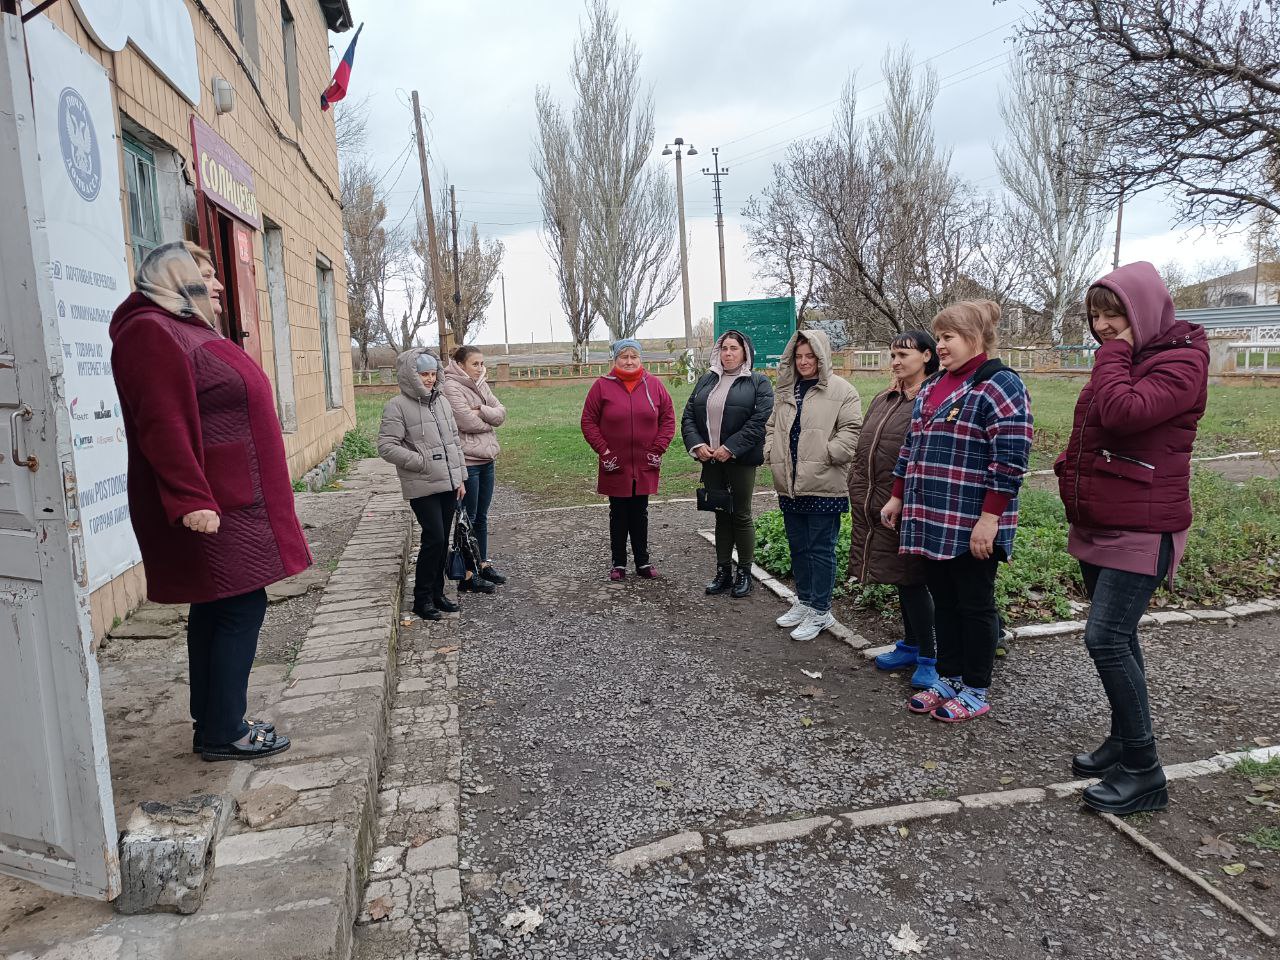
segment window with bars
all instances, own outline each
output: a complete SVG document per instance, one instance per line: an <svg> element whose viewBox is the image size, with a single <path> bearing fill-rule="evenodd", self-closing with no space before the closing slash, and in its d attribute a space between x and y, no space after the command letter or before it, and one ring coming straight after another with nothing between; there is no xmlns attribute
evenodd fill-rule
<svg viewBox="0 0 1280 960"><path fill-rule="evenodd" d="M126 135L124 141L125 177L127 189L130 220L130 238L136 271L148 254L161 243L161 229L156 181L156 166L154 154L139 142Z"/></svg>

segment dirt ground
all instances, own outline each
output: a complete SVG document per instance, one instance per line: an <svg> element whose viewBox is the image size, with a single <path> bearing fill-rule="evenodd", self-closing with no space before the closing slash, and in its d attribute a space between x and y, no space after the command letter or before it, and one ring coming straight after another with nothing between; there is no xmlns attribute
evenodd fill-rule
<svg viewBox="0 0 1280 960"><path fill-rule="evenodd" d="M948 726L906 712L907 676L879 674L861 655L832 639L796 644L771 622L786 606L759 587L747 600L705 597L701 587L713 570L711 547L695 535L704 520L690 505L654 506L650 538L663 580L607 584L607 516L603 509L522 514L503 491L495 509L491 552L513 581L491 598L464 598L460 679L464 751L463 859L478 893L469 903L479 957L513 955L502 921L511 910L536 904L546 923L519 943L520 957L894 957L886 938L905 922L930 940L926 956L1268 957L1257 935L1070 801L971 813L896 831L870 830L740 852L716 848L621 878L605 866L609 855L684 830L713 831L760 822L1067 780L1071 753L1094 746L1105 731L1105 704L1095 672L1076 638L1021 643L997 668L991 715L969 725ZM1280 715L1244 706L1274 702L1276 672L1257 668L1280 655L1280 616L1225 626L1193 625L1144 633L1160 750L1166 764L1280 739ZM1209 781L1174 784L1169 822L1191 817L1225 791ZM1276 855L1241 854L1265 865Z"/></svg>

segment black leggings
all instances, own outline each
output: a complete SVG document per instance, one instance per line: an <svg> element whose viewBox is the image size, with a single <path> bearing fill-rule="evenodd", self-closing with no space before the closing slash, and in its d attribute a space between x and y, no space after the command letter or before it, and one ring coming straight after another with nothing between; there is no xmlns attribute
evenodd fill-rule
<svg viewBox="0 0 1280 960"><path fill-rule="evenodd" d="M934 605L932 596L927 586L921 584L910 586L898 586L897 590L904 626L904 638L907 645L918 647L918 655L930 659L936 659L936 645L934 627Z"/></svg>
<svg viewBox="0 0 1280 960"><path fill-rule="evenodd" d="M444 595L444 580L445 564L452 524L458 505L456 490L448 490L438 494L412 498L409 502L421 528L421 538L415 573L414 592L414 606L432 606L436 600Z"/></svg>
<svg viewBox="0 0 1280 960"><path fill-rule="evenodd" d="M648 515L648 495L634 495L630 497L610 497L610 532L612 563L613 567L625 567L627 563L627 541L630 536L631 547L637 569L650 563L647 537Z"/></svg>

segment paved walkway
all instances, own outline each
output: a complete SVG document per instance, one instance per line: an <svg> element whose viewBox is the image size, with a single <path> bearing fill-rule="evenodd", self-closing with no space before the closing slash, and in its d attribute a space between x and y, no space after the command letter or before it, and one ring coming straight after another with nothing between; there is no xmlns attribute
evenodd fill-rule
<svg viewBox="0 0 1280 960"><path fill-rule="evenodd" d="M513 581L493 598L465 599L456 639L462 748L459 871L474 957L895 957L914 936L927 939L926 956L1260 957L1273 955L1258 934L1165 870L1069 798L860 829L838 821L801 840L738 849L714 838L767 822L1069 780L1066 757L1099 738L1103 706L1095 675L1075 640L1022 643L998 671L991 717L956 728L907 714L905 677L879 675L857 653L832 640L796 645L771 623L783 606L764 590L741 602L701 594L712 565L709 548L695 534L702 518L685 504L654 507L650 528L663 580L608 585L605 517L593 512L523 513L524 503L502 490L493 553ZM1151 633L1148 643L1163 756L1172 764L1280 737L1280 716L1239 706L1275 700L1275 671L1257 669L1280 654L1279 619L1270 616L1231 627L1200 623ZM1199 829L1250 786L1233 773L1174 786L1175 812ZM713 838L704 849L626 873L608 862L625 850L688 830ZM1231 889L1280 875L1277 854L1245 848L1246 874L1230 879L1213 865L1191 860ZM462 944L425 941L428 956L463 956ZM1274 926L1280 912L1274 897L1260 901ZM419 894L416 909L428 918L432 899ZM417 786L439 778L429 763ZM367 915L366 943L380 922Z"/></svg>

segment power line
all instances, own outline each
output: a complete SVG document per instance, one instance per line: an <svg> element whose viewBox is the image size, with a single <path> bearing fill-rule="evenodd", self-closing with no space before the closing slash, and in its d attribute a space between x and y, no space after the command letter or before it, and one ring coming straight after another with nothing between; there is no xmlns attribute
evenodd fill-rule
<svg viewBox="0 0 1280 960"><path fill-rule="evenodd" d="M725 143L721 146L730 146L789 123L795 120L829 107L841 98L836 98L803 112ZM917 64L914 69L916 69L1016 23L1021 18L1016 18L968 39L952 47L933 55ZM861 93L883 84L886 79L882 79L859 89L855 93Z"/></svg>

